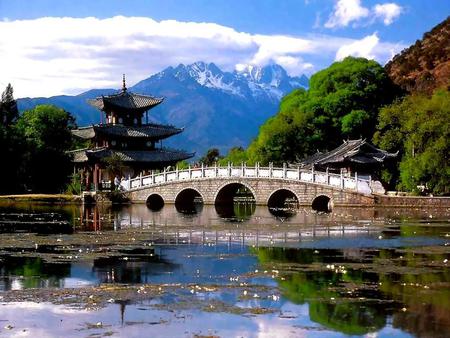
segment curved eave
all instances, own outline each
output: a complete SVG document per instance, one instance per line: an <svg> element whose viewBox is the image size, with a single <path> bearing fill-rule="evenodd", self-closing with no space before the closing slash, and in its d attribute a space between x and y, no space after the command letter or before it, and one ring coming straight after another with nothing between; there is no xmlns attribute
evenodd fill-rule
<svg viewBox="0 0 450 338"><path fill-rule="evenodd" d="M85 127L72 130L71 131L72 135L82 139L91 139L95 137L95 132L94 127L90 126L91 127Z"/></svg>
<svg viewBox="0 0 450 338"><path fill-rule="evenodd" d="M119 150L105 149L100 149L87 151L88 158L94 160L101 160L108 157L116 156L125 163L131 164L135 163L147 164L170 163L174 163L191 158L196 155L193 153L189 153L180 150L164 149L159 149L148 151L141 151Z"/></svg>
<svg viewBox="0 0 450 338"><path fill-rule="evenodd" d="M88 157L86 153L88 150L88 148L82 148L84 149L79 149L65 152L72 157L72 162L77 163L85 163L89 161Z"/></svg>
<svg viewBox="0 0 450 338"><path fill-rule="evenodd" d="M131 110L146 111L153 108L158 105L164 101L164 97L158 98L148 96L136 94L124 93L108 96L98 97L94 99L88 99L87 102L92 106L103 111L111 109L112 110L117 110L122 111Z"/></svg>
<svg viewBox="0 0 450 338"><path fill-rule="evenodd" d="M154 140L158 140L165 139L178 134L184 131L184 128L178 128L167 126L154 126L129 127L121 126L117 125L108 127L104 127L100 126L94 126L94 130L97 134L105 136L109 138L126 139L130 138L137 139Z"/></svg>

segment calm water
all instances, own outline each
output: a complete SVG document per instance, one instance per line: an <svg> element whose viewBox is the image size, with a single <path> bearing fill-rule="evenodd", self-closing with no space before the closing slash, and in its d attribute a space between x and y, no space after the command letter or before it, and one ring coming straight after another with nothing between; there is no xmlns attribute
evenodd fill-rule
<svg viewBox="0 0 450 338"><path fill-rule="evenodd" d="M177 207L169 205L158 211L151 211L144 205L120 207L84 208L77 206L54 207L22 204L0 206L0 336L68 337L141 336L180 337L207 336L232 337L331 337L354 336L377 337L447 337L450 330L450 215L449 210L363 209L337 209L328 214L319 214L305 208L292 215L282 212L270 213L267 208L244 204L224 208L196 205Z"/></svg>

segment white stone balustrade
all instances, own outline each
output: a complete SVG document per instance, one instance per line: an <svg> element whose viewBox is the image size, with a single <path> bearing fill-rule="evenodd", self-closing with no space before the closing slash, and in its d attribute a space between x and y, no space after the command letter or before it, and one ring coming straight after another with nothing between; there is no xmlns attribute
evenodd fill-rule
<svg viewBox="0 0 450 338"><path fill-rule="evenodd" d="M191 168L180 170L166 171L145 176L141 176L131 179L128 186L133 190L148 187L154 185L185 180L195 180L219 178L231 178L268 179L306 182L358 192L365 194L370 194L380 189L373 187L373 181L359 178L356 173L353 177L312 170L295 169L284 166L280 168L272 167L261 167L257 164L256 166L247 167L246 165L236 166L222 166Z"/></svg>

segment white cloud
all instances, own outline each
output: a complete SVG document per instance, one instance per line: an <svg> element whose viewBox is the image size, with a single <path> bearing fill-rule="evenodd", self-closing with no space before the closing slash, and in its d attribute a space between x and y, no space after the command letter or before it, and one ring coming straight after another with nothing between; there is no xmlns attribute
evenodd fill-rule
<svg viewBox="0 0 450 338"><path fill-rule="evenodd" d="M334 7L334 11L327 22L325 24L325 28L345 27L349 25L353 21L357 21L368 16L369 16L369 10L361 5L361 0L338 0Z"/></svg>
<svg viewBox="0 0 450 338"><path fill-rule="evenodd" d="M371 59L376 58L373 52L375 48L379 43L379 39L376 33L373 34L368 36L362 39L341 47L336 54L336 60L341 60L348 56L363 57Z"/></svg>
<svg viewBox="0 0 450 338"><path fill-rule="evenodd" d="M0 86L4 88L9 81L13 85L16 97L33 96L44 96L79 93L90 88L119 88L122 74L126 73L129 86L169 66L200 61L213 62L226 70L233 70L237 64L247 64L264 65L271 62L278 62L292 75L318 70L314 63L319 59L326 64L349 49L352 44L361 42L350 39L327 36L314 36L306 38L292 36L251 34L237 31L231 28L212 23L181 22L172 20L158 22L149 18L120 16L106 19L91 18L42 18L31 20L0 21L0 31L9 33L0 35ZM398 51L404 47L380 42L377 37L377 43L367 55L373 55L380 63L390 58L377 50Z"/></svg>
<svg viewBox="0 0 450 338"><path fill-rule="evenodd" d="M385 4L378 4L374 6L374 12L376 16L382 19L384 24L386 25L390 25L395 19L399 17L402 11L402 7L401 7L395 3L387 3Z"/></svg>
<svg viewBox="0 0 450 338"><path fill-rule="evenodd" d="M373 18L365 22L365 24L371 24L375 22L379 19L383 21L384 25L388 25L392 24L394 20L398 18L403 11L402 7L395 3L377 4L370 10L362 5L361 0L338 0L335 5L332 13L324 26L327 28L333 28L346 27L351 23L361 23L362 19Z"/></svg>
<svg viewBox="0 0 450 338"><path fill-rule="evenodd" d="M383 64L390 60L396 54L400 51L406 47L404 45L391 43L381 42L376 32L363 38L343 45L337 50L335 60L341 60L348 56L363 57L370 59L374 59Z"/></svg>

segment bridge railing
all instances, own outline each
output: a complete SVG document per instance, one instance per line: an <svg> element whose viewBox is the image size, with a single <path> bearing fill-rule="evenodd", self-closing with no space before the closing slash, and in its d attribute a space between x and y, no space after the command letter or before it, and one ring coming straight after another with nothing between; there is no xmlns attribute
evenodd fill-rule
<svg viewBox="0 0 450 338"><path fill-rule="evenodd" d="M337 174L319 171L289 168L285 165L279 168L271 166L267 167L260 167L258 163L254 166L246 166L245 164L240 166L218 166L208 167L204 166L180 170L176 169L172 171L165 171L144 176L141 175L128 181L128 190L132 190L173 181L178 181L217 178L260 178L279 179L293 181L298 181L314 183L362 193L369 194L383 188L377 187L370 178L366 179L359 178L356 172L354 176L346 176L342 174Z"/></svg>

